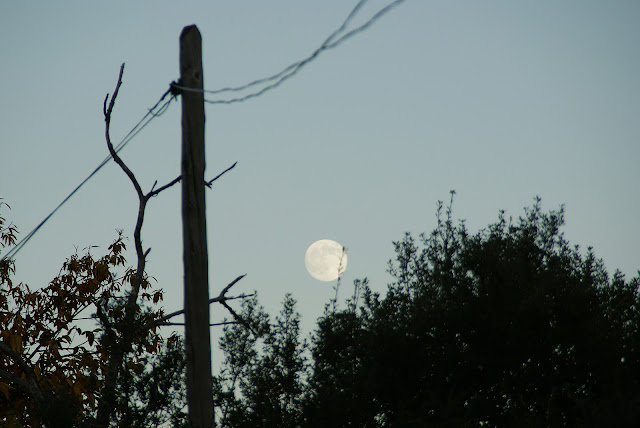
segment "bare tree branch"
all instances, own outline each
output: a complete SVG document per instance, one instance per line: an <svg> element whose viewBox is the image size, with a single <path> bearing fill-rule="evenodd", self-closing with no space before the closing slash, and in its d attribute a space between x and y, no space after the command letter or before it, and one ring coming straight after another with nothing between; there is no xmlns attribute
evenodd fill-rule
<svg viewBox="0 0 640 428"><path fill-rule="evenodd" d="M211 188L211 184L227 172L234 168L237 164L237 160L235 163L226 169L208 182L205 182L205 185L209 188Z"/></svg>
<svg viewBox="0 0 640 428"><path fill-rule="evenodd" d="M235 325L239 323L234 321L228 321L230 322L211 323L208 325L212 327L216 326L231 325ZM166 326L183 326L186 324L184 323L178 323L168 322L161 325Z"/></svg>
<svg viewBox="0 0 640 428"><path fill-rule="evenodd" d="M127 167L119 156L114 148L110 138L110 124L112 112L115 105L115 101L122 83L122 79L125 65L124 62L121 66L118 81L113 95L109 104L108 108L104 109L105 121L106 122L105 133L107 145L110 153L115 162L120 166L132 182L139 197L143 196L142 190L137 180L131 170ZM104 103L105 108L109 97L108 93Z"/></svg>
<svg viewBox="0 0 640 428"><path fill-rule="evenodd" d="M221 302L234 299L250 297L250 295L246 295L231 297L226 297L226 293L239 281L247 275L243 274L236 278L231 282L220 292L218 296L213 298L209 299L209 303ZM173 325L167 322L168 320L176 316L183 315L186 310L182 309L161 317L157 319L152 322L146 324L142 329L146 330L162 325Z"/></svg>
<svg viewBox="0 0 640 428"><path fill-rule="evenodd" d="M251 327L251 326L248 322L241 317L227 304L225 300L223 300L219 302L223 306L228 310L236 321L242 325L248 330L252 332L256 337L260 335Z"/></svg>
<svg viewBox="0 0 640 428"><path fill-rule="evenodd" d="M163 186L158 189L154 190L153 189L145 196L147 200L157 195L163 191L171 187L181 181L182 177L181 175L176 178L167 184ZM211 184L218 179L227 172L234 168L237 164L237 161L235 163L223 171L215 177L209 181L205 181L205 185L209 188L211 188ZM155 183L154 186L155 188Z"/></svg>
<svg viewBox="0 0 640 428"><path fill-rule="evenodd" d="M238 324L237 322L233 321L224 321L226 322L212 323L211 322L210 326L219 326L230 325L234 325Z"/></svg>
<svg viewBox="0 0 640 428"><path fill-rule="evenodd" d="M226 294L230 289L232 287L238 282L246 276L246 274L244 274L239 276L226 286L221 292L218 297L211 299L210 298L210 303L214 303L213 302L226 300Z"/></svg>
<svg viewBox="0 0 640 428"><path fill-rule="evenodd" d="M176 325L173 323L166 322L167 320L180 315L184 314L185 310L181 309L161 317L156 320L145 325L142 330L148 329L159 326L163 326ZM244 299L255 296L253 292L252 294L242 294L237 296L227 297L224 298L224 301L228 301L240 299ZM218 297L209 300L209 304L219 302L222 300ZM184 325L184 323L179 323L179 325Z"/></svg>
<svg viewBox="0 0 640 428"><path fill-rule="evenodd" d="M171 187L177 183L181 181L182 176L179 176L173 180L169 183L163 186L156 190L151 191L145 196L147 200L153 197L158 195L161 192Z"/></svg>
<svg viewBox="0 0 640 428"><path fill-rule="evenodd" d="M140 289L144 281L146 257L147 252L143 251L141 235L146 206L149 197L145 196L135 176L119 156L114 148L110 138L110 123L115 101L122 83L123 71L126 64L122 63L115 90L108 107L104 109L105 117L105 136L108 149L114 160L130 179L138 196L139 206L137 220L134 232L134 242L137 258L137 268L134 277L131 282L132 289L127 298L124 313L124 325L133 325L139 306L137 301ZM140 331L124 330L120 339L115 342L109 356L102 394L98 405L97 420L98 426L102 428L108 428L115 405L115 391L125 355L129 350L135 334ZM107 106L108 95L103 106Z"/></svg>
<svg viewBox="0 0 640 428"><path fill-rule="evenodd" d="M124 325L134 325L139 308L138 297L141 288L145 280L145 268L146 256L150 249L145 252L142 246L141 233L147 201L153 197L181 181L182 177L178 177L162 187L155 189L156 182L149 193L145 195L137 179L118 154L111 141L110 134L110 126L112 114L122 81L125 63L120 66L119 76L113 95L109 100L109 94L105 97L103 108L105 119L105 138L110 155L131 181L138 196L139 204L137 220L134 232L134 242L137 258L137 268L131 282L131 289L124 306ZM97 315L104 325L107 336L111 337L112 347L107 365L103 387L97 411L97 426L101 428L107 428L110 423L112 414L115 408L115 395L117 382L123 365L124 358L131 348L131 344L138 334L147 334L149 330L165 323L172 317L183 314L184 310L178 311L146 324L143 328L124 330L119 338L109 321L108 317L98 305L99 310ZM246 275L241 275L224 288L216 298L210 299L209 303L220 302L230 311L235 318L240 319L225 302L231 299L225 295L232 286ZM204 184L209 187L216 180L236 166L237 162Z"/></svg>

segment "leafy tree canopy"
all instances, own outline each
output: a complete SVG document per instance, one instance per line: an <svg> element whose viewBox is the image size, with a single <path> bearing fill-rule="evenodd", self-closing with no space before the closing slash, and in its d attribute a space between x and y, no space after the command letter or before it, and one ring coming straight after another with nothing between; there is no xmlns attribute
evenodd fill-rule
<svg viewBox="0 0 640 428"><path fill-rule="evenodd" d="M286 295L281 313L273 319L260 307L256 297L244 300L240 316L226 326L220 344L224 357L220 374L213 379L217 424L224 427L566 427L640 426L640 322L638 298L639 277L628 280L618 271L610 275L590 247L586 252L569 244L560 231L564 223L563 209L543 213L539 198L515 221L501 212L496 222L474 234L452 219L452 201L447 207L438 203L436 230L416 238L408 234L394 244L396 256L388 265L392 281L384 295L372 292L366 279L354 281L354 293L343 310L329 303L310 340L301 338L294 298ZM183 350L178 338L163 339L149 327L164 314L153 306L162 298L161 291L152 291L145 276L141 294L151 307L139 306L133 325L123 322L122 288L136 271L124 268L124 240L119 236L101 259L88 254L71 256L51 284L37 291L11 281L14 266L6 260L0 267L0 421L5 426L92 426L102 394L108 354L123 335L132 337L115 391L113 426L186 426ZM15 242L16 229L0 217L0 249ZM78 315L93 307L98 328L79 328Z"/></svg>
<svg viewBox="0 0 640 428"><path fill-rule="evenodd" d="M452 220L452 205L438 204L436 230L417 239L409 234L395 244L396 258L388 264L393 280L384 296L371 292L366 280L355 282L354 296L344 310L327 310L318 322L310 344L300 339L292 298L286 298L282 314L272 326L254 302L245 307L244 317L257 325L266 325L263 343L238 325L227 329L221 343L226 356L224 372L217 379L216 402L223 411L222 426L337 427L411 427L600 426L633 427L640 425L640 335L638 295L639 278L628 280L617 270L611 277L590 247L585 253L569 245L560 230L564 222L564 210L543 212L539 199L516 221L500 213L496 222L471 235L463 223Z"/></svg>
<svg viewBox="0 0 640 428"><path fill-rule="evenodd" d="M88 251L84 254L74 254L66 260L60 272L48 285L34 291L25 284L13 283L14 265L10 259L0 262L0 427L97 427L97 407L105 395L105 376L112 353L122 348L122 337L128 335L131 339L127 341L119 377L113 394L116 406L109 426L147 427L170 421L175 427L185 424L182 342L175 336L164 339L156 330L155 321L163 315L162 310L154 306L162 300L162 290L153 290L145 274L141 286L140 301L133 322L126 322L124 304L128 286L135 276L135 269L125 268L125 238L120 233L103 257L96 258ZM15 244L17 229L0 215L0 249ZM0 209L9 207L0 203Z"/></svg>

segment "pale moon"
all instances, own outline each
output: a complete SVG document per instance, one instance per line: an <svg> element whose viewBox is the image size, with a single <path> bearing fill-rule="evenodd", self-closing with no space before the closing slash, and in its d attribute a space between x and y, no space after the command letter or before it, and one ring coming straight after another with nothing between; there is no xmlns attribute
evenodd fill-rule
<svg viewBox="0 0 640 428"><path fill-rule="evenodd" d="M347 255L344 251L343 246L334 241L325 239L314 242L308 249L305 254L305 266L310 275L318 280L327 282L335 280L346 270L347 264Z"/></svg>

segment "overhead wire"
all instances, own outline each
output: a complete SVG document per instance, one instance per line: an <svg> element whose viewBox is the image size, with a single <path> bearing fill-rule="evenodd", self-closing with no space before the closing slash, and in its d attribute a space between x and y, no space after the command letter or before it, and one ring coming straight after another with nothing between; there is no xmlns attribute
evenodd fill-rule
<svg viewBox="0 0 640 428"><path fill-rule="evenodd" d="M169 90L165 92L159 100L127 134L114 149L116 153L120 152L126 145L154 119L164 113L180 91L199 92L213 95L228 92L240 92L265 83L273 82L255 92L237 98L210 100L212 99L203 99L208 104L232 104L258 97L266 92L276 88L299 72L305 66L314 60L324 51L335 48L347 40L368 28L385 14L406 0L395 0L380 9L365 22L352 30L344 33L346 29L368 0L359 0L339 27L327 37L323 43L307 57L288 66L279 72L270 76L252 81L246 84L235 87L229 87L213 90L208 90L186 87L173 82ZM30 232L21 240L5 255L1 258L0 262L14 258L17 254L26 244L57 211L101 169L113 158L109 155L74 189ZM172 97L161 105L157 112L153 112L171 92Z"/></svg>
<svg viewBox="0 0 640 428"><path fill-rule="evenodd" d="M275 80L279 78L298 65L305 60L301 60L291 64L279 72L268 77L255 80L246 84L236 87L227 87L215 90L205 90L204 93L215 94L226 92L239 92L260 84ZM321 47L329 43L340 33L344 30L357 13L368 0L360 0L351 11L340 27L331 34L323 43ZM317 51L321 48L315 50Z"/></svg>
<svg viewBox="0 0 640 428"><path fill-rule="evenodd" d="M89 175L66 196L43 220L0 259L0 263L8 259L14 259L17 254L42 227L56 212L70 200L72 196L90 180L112 159L110 153ZM171 92L169 88L156 103L137 123L125 136L114 149L117 154L154 119L166 112L170 103L176 98L174 94L158 108L158 107ZM157 112L153 111L157 108Z"/></svg>
<svg viewBox="0 0 640 428"><path fill-rule="evenodd" d="M195 92L200 92L214 95L226 92L241 92L258 85L274 82L263 87L258 91L239 97L227 99L204 99L205 102L211 104L232 104L258 97L266 92L276 88L296 74L301 69L309 63L316 59L322 52L336 47L352 37L368 28L385 14L405 1L406 0L395 0L378 10L374 15L361 25L346 33L342 34L351 22L368 0L360 0L351 11L338 29L331 33L323 43L308 56L301 60L291 64L279 72L268 77L256 80L240 86L234 87L229 87L213 90L186 87L176 84L171 86L182 91Z"/></svg>

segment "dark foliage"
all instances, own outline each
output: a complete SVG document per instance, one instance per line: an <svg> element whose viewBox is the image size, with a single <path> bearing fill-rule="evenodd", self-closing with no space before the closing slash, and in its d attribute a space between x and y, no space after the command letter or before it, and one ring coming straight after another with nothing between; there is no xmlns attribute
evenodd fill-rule
<svg viewBox="0 0 640 428"><path fill-rule="evenodd" d="M125 248L123 238L120 233L118 239L109 246L107 254L100 258L94 258L89 250L83 255L75 254L68 258L57 277L40 289L32 290L25 284L13 283L14 265L10 259L0 262L0 427L97 427L96 407L104 395L104 375L108 359L123 335L129 334L133 339L125 353L115 392L116 407L109 426L145 427L154 426L186 426L184 395L184 362L182 344L176 336L164 340L154 328L143 327L163 314L153 306L162 300L162 290L152 290L145 278L139 300L147 305L139 306L132 322L125 322L122 290L136 272L128 268L119 280L117 273L125 263L122 253ZM17 229L0 215L0 250L16 241ZM92 309L97 313L89 322L81 322ZM0 210L7 205L0 201Z"/></svg>
<svg viewBox="0 0 640 428"><path fill-rule="evenodd" d="M371 292L367 280L354 282L354 294L344 310L328 304L309 343L301 338L294 298L286 296L281 313L272 321L254 298L243 301L241 323L227 326L220 344L225 356L221 373L213 379L217 424L224 427L562 427L640 427L640 317L638 297L639 277L627 280L618 270L611 276L590 248L585 252L568 244L560 230L563 223L563 209L544 213L539 200L515 221L500 213L497 221L478 233L469 234L463 222L453 223L451 206L438 205L436 230L417 239L408 234L395 244L396 258L388 264L393 280L384 296ZM159 342L153 334L137 340L119 379L113 423L122 426L186 426L183 349L177 337ZM101 372L101 364L79 367L75 382L43 383L47 406L35 407L28 385L24 391L5 381L0 382L0 408L7 422L20 427L40 418L49 426L91 426L94 421L91 401L82 402L76 397L99 397L99 377L88 375ZM109 331L119 331L119 305L105 305L97 336L82 331L97 351L109 346ZM7 364L13 353L27 348L17 340L20 325L13 321L3 333L3 343L10 345L1 362L5 378L21 385L17 364ZM0 303L9 317L10 299L29 302L33 293L11 284L12 265L5 263L0 270L4 291ZM65 370L83 362L81 348L65 355ZM92 259L77 258L79 273L99 265ZM0 239L9 240L15 233L0 220ZM140 309L140 323L154 318L151 310ZM44 371L39 368L33 379L42 379Z"/></svg>
<svg viewBox="0 0 640 428"><path fill-rule="evenodd" d="M118 385L115 421L120 426L145 428L145 427L168 426L179 428L188 426L186 408L185 371L184 344L177 336L171 336L162 347L157 354L146 356L137 362L130 361L123 373L122 378Z"/></svg>
<svg viewBox="0 0 640 428"><path fill-rule="evenodd" d="M261 353L247 333L238 341L239 330L229 329L222 344L227 356L226 377L241 386L237 395L219 388L217 404L233 402L233 417L222 418L222 426L335 427L559 427L640 427L640 346L638 293L639 279L626 280L618 271L610 277L591 249L583 254L578 247L571 247L559 230L563 224L563 209L544 213L538 200L517 220L507 219L502 212L495 223L475 234L469 234L463 221L454 225L450 204L446 209L439 203L437 229L417 240L408 234L395 244L396 258L388 267L394 280L383 297L370 291L366 281L356 283L356 292L346 310L328 310L319 321L310 347L310 367L293 362L307 351L298 337L297 324L278 323L270 333L286 339L291 348L266 345ZM294 318L291 300L285 304L286 318ZM356 302L359 290L364 295L361 305ZM261 312L257 319L267 319Z"/></svg>
<svg viewBox="0 0 640 428"><path fill-rule="evenodd" d="M299 315L294 311L295 301L287 294L280 314L272 324L267 314L258 306L255 297L244 302L242 317L249 322L251 330L240 324L225 328L225 333L220 344L226 356L220 376L214 378L214 399L216 406L220 411L219 420L222 426L265 428L272 427L290 427L299 426L301 422L301 402L306 374L306 362L303 354L306 344L299 339Z"/></svg>
<svg viewBox="0 0 640 428"><path fill-rule="evenodd" d="M618 271L610 279L601 261L596 259L590 248L584 257L577 247L570 247L559 230L563 223L563 210L542 213L538 199L518 221L507 220L502 212L496 223L471 237L463 224L453 224L450 204L443 219L442 204L438 209L438 227L429 235L421 235L422 249L409 234L395 244L396 259L388 268L395 280L384 298L365 290L365 301L357 316L351 311L328 314L319 324L314 343L314 374L310 382L308 426L460 427L465 426L636 426L640 425L640 388L638 316L638 277L628 282Z"/></svg>

